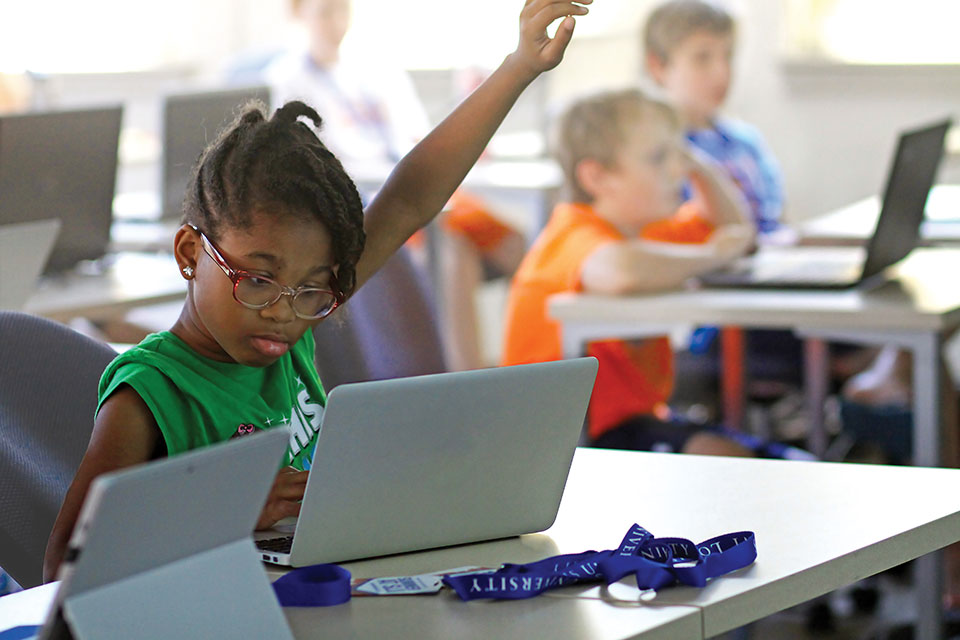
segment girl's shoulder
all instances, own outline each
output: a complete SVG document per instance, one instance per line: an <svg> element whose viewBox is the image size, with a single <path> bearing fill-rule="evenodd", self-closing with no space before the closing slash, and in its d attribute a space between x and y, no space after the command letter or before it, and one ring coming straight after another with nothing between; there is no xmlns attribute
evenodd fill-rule
<svg viewBox="0 0 960 640"><path fill-rule="evenodd" d="M148 363L160 356L174 360L189 359L191 352L181 340L169 331L149 334L139 343L119 353L107 368L139 363Z"/></svg>

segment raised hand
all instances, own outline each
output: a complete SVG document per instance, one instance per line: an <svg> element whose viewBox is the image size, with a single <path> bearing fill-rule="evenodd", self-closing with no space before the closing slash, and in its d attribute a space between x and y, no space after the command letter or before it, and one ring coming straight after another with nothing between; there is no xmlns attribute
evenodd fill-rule
<svg viewBox="0 0 960 640"><path fill-rule="evenodd" d="M365 212L366 245L356 269L357 288L378 270L412 233L426 225L440 210L463 180L520 94L539 74L556 66L561 60L573 33L574 17L589 13L585 5L594 0L526 0L520 16L520 33L518 46L488 78L406 156L402 159ZM554 38L547 37L547 27L559 19L563 19Z"/></svg>
<svg viewBox="0 0 960 640"><path fill-rule="evenodd" d="M575 23L575 16L588 14L589 9L583 5L591 4L593 0L578 0L574 2L566 0L527 0L520 16L520 33L518 45L515 55L534 75L553 68L558 65L573 34ZM554 37L550 38L547 33L548 26L562 17L563 19Z"/></svg>

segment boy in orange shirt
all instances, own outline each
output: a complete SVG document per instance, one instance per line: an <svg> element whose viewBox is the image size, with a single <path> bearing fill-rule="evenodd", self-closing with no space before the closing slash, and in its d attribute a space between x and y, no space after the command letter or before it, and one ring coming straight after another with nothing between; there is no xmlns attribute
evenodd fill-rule
<svg viewBox="0 0 960 640"><path fill-rule="evenodd" d="M747 253L753 245L756 231L743 199L728 179L685 145L678 118L672 109L632 89L599 94L576 102L559 120L555 150L565 175L569 201L559 205L522 262L513 281L508 302L503 364L509 365L562 358L559 325L547 316L547 299L555 293L580 291L607 294L651 292L681 286L686 280ZM587 351L601 361L588 415L590 444L603 447L749 455L751 451L721 434L673 419L666 404L673 387L673 355L666 337L631 342L609 341L591 343ZM681 206L683 183L688 180L695 187L695 197Z"/></svg>

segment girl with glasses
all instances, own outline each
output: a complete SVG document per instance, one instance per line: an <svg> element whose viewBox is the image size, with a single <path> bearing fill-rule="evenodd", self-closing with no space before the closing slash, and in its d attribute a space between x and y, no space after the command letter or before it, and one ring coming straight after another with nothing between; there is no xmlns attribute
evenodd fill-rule
<svg viewBox="0 0 960 640"><path fill-rule="evenodd" d="M325 398L313 361L314 345L310 329L347 300L415 232L435 216L465 176L520 93L538 74L558 64L573 33L574 16L584 15L591 0L527 0L520 16L519 46L481 86L404 158L364 212L357 190L340 163L305 122L321 127L321 116L304 102L288 102L268 118L260 106L249 106L200 157L184 202L184 223L174 238L174 254L189 291L179 318L169 331L153 334L109 365L100 381L98 410L90 444L63 504L49 540L44 565L44 580L53 579L90 483L98 474L270 428L284 426L291 431L286 463L277 476L257 526L265 529L283 517L297 515ZM547 26L562 19L554 38L547 35Z"/></svg>

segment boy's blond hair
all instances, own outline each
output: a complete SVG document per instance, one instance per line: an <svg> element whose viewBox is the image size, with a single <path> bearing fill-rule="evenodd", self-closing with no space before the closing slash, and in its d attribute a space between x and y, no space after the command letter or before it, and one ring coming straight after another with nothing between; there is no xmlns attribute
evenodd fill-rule
<svg viewBox="0 0 960 640"><path fill-rule="evenodd" d="M666 63L677 45L694 32L703 31L718 35L733 35L735 31L735 21L730 12L719 3L708 0L669 0L658 6L649 16L644 27L643 38L645 54L655 56Z"/></svg>
<svg viewBox="0 0 960 640"><path fill-rule="evenodd" d="M553 131L552 150L565 175L565 196L569 201L588 203L594 199L582 186L577 178L577 167L582 160L592 159L607 167L614 166L618 152L622 149L629 130L639 122L654 115L659 115L667 120L671 126L679 127L679 120L673 109L664 103L650 98L637 88L601 92L579 99L565 109L558 119Z"/></svg>

